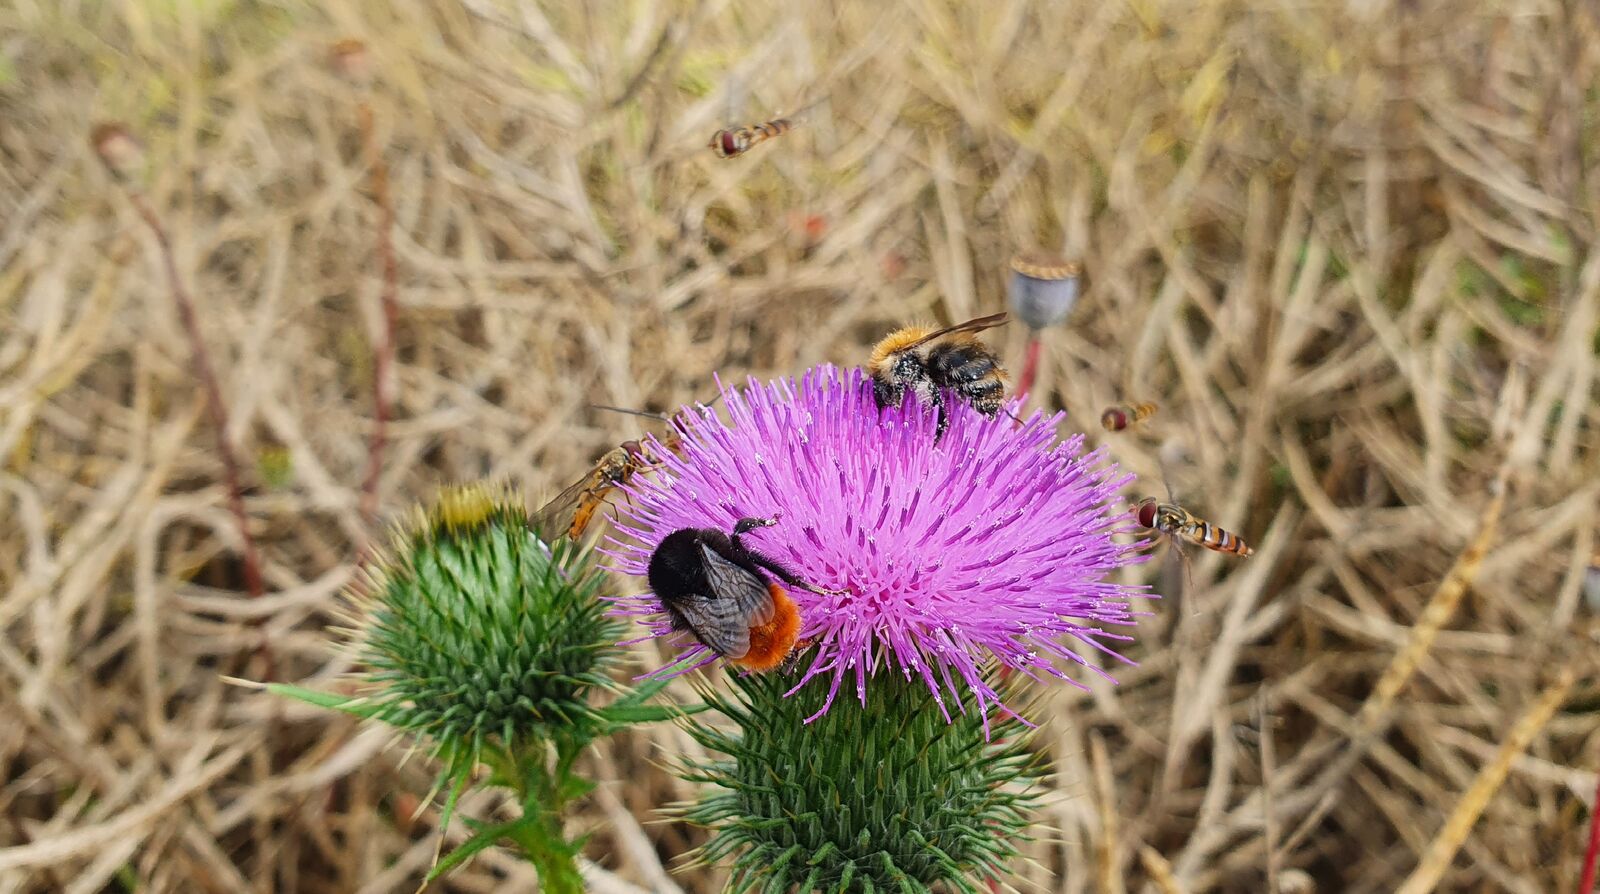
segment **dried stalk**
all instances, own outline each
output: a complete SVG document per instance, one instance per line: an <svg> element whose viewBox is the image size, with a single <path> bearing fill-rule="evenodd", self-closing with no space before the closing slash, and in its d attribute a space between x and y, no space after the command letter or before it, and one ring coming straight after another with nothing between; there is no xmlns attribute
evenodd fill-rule
<svg viewBox="0 0 1600 894"><path fill-rule="evenodd" d="M142 190L129 176L129 168L136 163L137 144L125 129L115 124L103 124L95 128L92 138L94 148L158 243L170 292L190 346L192 367L205 395L207 413L217 440L217 449L223 465L229 506L239 532L246 590L251 598L261 597L264 587L256 544L251 534L243 497L242 478L238 461L229 437L229 414L199 326L195 306L181 278L166 229Z"/></svg>
<svg viewBox="0 0 1600 894"><path fill-rule="evenodd" d="M387 165L377 139L373 112L369 101L363 99L357 112L363 150L369 168L372 194L379 213L376 241L382 273L381 299L382 325L372 348L374 360L374 426L369 439L367 467L362 488L361 512L369 528L376 522L384 451L392 404L390 381L394 361L395 339L398 317L398 268L392 237L394 214L389 192L389 179Z"/></svg>
<svg viewBox="0 0 1600 894"><path fill-rule="evenodd" d="M1561 671L1556 682L1544 691L1539 699L1513 726L1494 759L1481 770L1424 853L1419 865L1397 890L1397 894L1424 894L1435 888L1486 806L1504 782L1514 760L1521 755L1562 704L1575 681L1575 673L1570 666Z"/></svg>

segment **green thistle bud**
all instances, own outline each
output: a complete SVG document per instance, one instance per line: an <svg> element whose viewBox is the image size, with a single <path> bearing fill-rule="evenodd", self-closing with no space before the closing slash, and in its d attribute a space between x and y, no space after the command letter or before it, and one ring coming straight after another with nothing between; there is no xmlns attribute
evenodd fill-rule
<svg viewBox="0 0 1600 894"><path fill-rule="evenodd" d="M622 625L606 616L597 595L601 580L586 555L565 541L548 547L528 528L523 502L504 489L473 485L446 490L429 513L419 515L398 533L393 547L354 600L359 612L350 646L368 671L364 676L369 716L427 739L452 760L451 775L478 764L487 743L509 750L526 741L591 736L598 717L587 701L591 690L610 685L604 669L616 655Z"/></svg>
<svg viewBox="0 0 1600 894"><path fill-rule="evenodd" d="M721 788L683 812L688 820L714 829L713 837L695 858L706 863L733 857L730 891L923 892L933 889L979 892L978 881L1000 878L1027 826L1042 765L1026 745L1026 729L1012 718L993 723L989 735L970 702L966 713L948 722L924 683L891 675L876 676L868 704L842 700L807 726L804 719L820 712L827 687L808 686L784 698L793 681L778 673L736 678L733 697L706 691L707 700L741 727L733 733L693 720L690 734L705 747L727 754L730 760L686 765L683 775L692 781L713 783Z"/></svg>
<svg viewBox="0 0 1600 894"><path fill-rule="evenodd" d="M473 485L445 490L432 509L400 528L391 550L350 598L354 609L347 645L360 664L358 697L348 698L282 684L268 684L269 691L380 721L418 737L446 764L439 785L450 786L442 823L448 824L457 800L481 764L491 771L484 784L512 789L521 805L521 817L498 825L474 824L475 835L435 865L430 880L486 848L509 840L536 866L545 892L575 894L584 888L574 860L582 843L563 838L563 807L594 787L573 772L574 761L589 741L625 726L662 720L681 712L645 703L666 684L664 680L638 687L600 707L589 703L596 688L617 689L605 672L620 651L616 644L624 625L608 616L597 594L603 580L587 552L564 539L548 546L530 530L523 501L504 488Z"/></svg>

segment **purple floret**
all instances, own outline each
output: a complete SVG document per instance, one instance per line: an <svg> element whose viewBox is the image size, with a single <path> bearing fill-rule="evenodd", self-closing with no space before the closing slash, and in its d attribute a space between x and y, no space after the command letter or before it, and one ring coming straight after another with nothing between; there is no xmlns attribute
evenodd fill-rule
<svg viewBox="0 0 1600 894"><path fill-rule="evenodd" d="M980 670L990 657L1017 672L1075 682L1064 670L1074 664L1111 678L1083 657L1091 649L1124 661L1105 641L1126 641L1135 618L1129 599L1148 593L1108 579L1115 568L1143 560L1137 542L1119 542L1112 535L1134 530L1126 513L1115 511L1116 493L1127 481L1100 451L1084 454L1082 434L1058 441L1054 431L1065 416L1035 414L1019 425L1008 413L986 418L958 400L947 400L950 428L935 444L936 415L910 398L902 408L878 409L866 375L822 365L801 377L725 390L729 423L703 407L687 421L679 456L652 445L665 459L654 477L636 477L618 511L619 534L607 550L618 572L643 577L655 544L680 527L708 527L728 531L740 517L781 515L780 524L747 533L745 541L818 587L847 591L837 596L789 588L803 616L802 641L812 639L796 689L821 676L830 690L824 712L848 677L864 702L871 675L892 670L923 679L949 718L943 696L966 686L983 712L1001 701ZM655 597L649 593L619 598L617 613L644 616L653 636L672 633ZM663 673L678 673L710 662L716 655L692 643Z"/></svg>

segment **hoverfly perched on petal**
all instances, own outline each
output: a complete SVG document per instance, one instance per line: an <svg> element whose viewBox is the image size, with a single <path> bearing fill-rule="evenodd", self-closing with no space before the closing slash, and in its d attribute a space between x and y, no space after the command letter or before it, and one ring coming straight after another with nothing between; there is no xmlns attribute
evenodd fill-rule
<svg viewBox="0 0 1600 894"><path fill-rule="evenodd" d="M563 534L573 541L581 537L595 513L605 502L612 489L628 480L635 474L651 465L652 461L641 444L635 440L629 440L605 453L586 474L544 504L531 518L532 525L542 538L550 536L564 518L569 520Z"/></svg>
<svg viewBox="0 0 1600 894"><path fill-rule="evenodd" d="M575 540L583 534L596 511L602 506L614 488L625 483L634 475L656 464L658 460L639 440L628 440L604 454L585 475L551 499L533 515L532 520L536 530L545 536L570 514L565 536ZM682 417L690 410L687 406L670 417L660 414L600 405L589 405L593 408L659 419L668 422L673 430L659 441L662 447L674 453L678 452L685 423Z"/></svg>

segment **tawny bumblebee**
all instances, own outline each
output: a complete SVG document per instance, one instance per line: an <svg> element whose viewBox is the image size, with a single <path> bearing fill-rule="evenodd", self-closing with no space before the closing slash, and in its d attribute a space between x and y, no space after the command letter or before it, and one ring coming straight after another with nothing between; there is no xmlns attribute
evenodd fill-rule
<svg viewBox="0 0 1600 894"><path fill-rule="evenodd" d="M947 389L986 416L995 416L1002 407L1007 376L996 355L977 338L976 333L1008 322L1004 312L970 320L948 328L935 330L920 326L905 327L889 334L874 347L868 366L874 385L874 395L879 408L899 405L909 390L920 402L932 405L938 413L936 437L942 437L948 423L942 390Z"/></svg>
<svg viewBox="0 0 1600 894"><path fill-rule="evenodd" d="M532 515L531 521L535 531L545 538L557 530L564 519L569 519L563 532L569 538L575 540L581 536L595 513L604 504L612 489L628 480L632 475L649 466L651 462L642 445L637 440L629 440L607 452L584 476L563 490Z"/></svg>
<svg viewBox="0 0 1600 894"><path fill-rule="evenodd" d="M800 611L784 586L825 594L833 592L806 583L777 561L744 545L743 536L751 530L776 524L779 519L745 517L735 522L731 535L711 528L682 528L667 535L652 553L647 573L649 583L675 629L689 632L715 653L749 670L761 672L778 668L795 649L802 622Z"/></svg>

